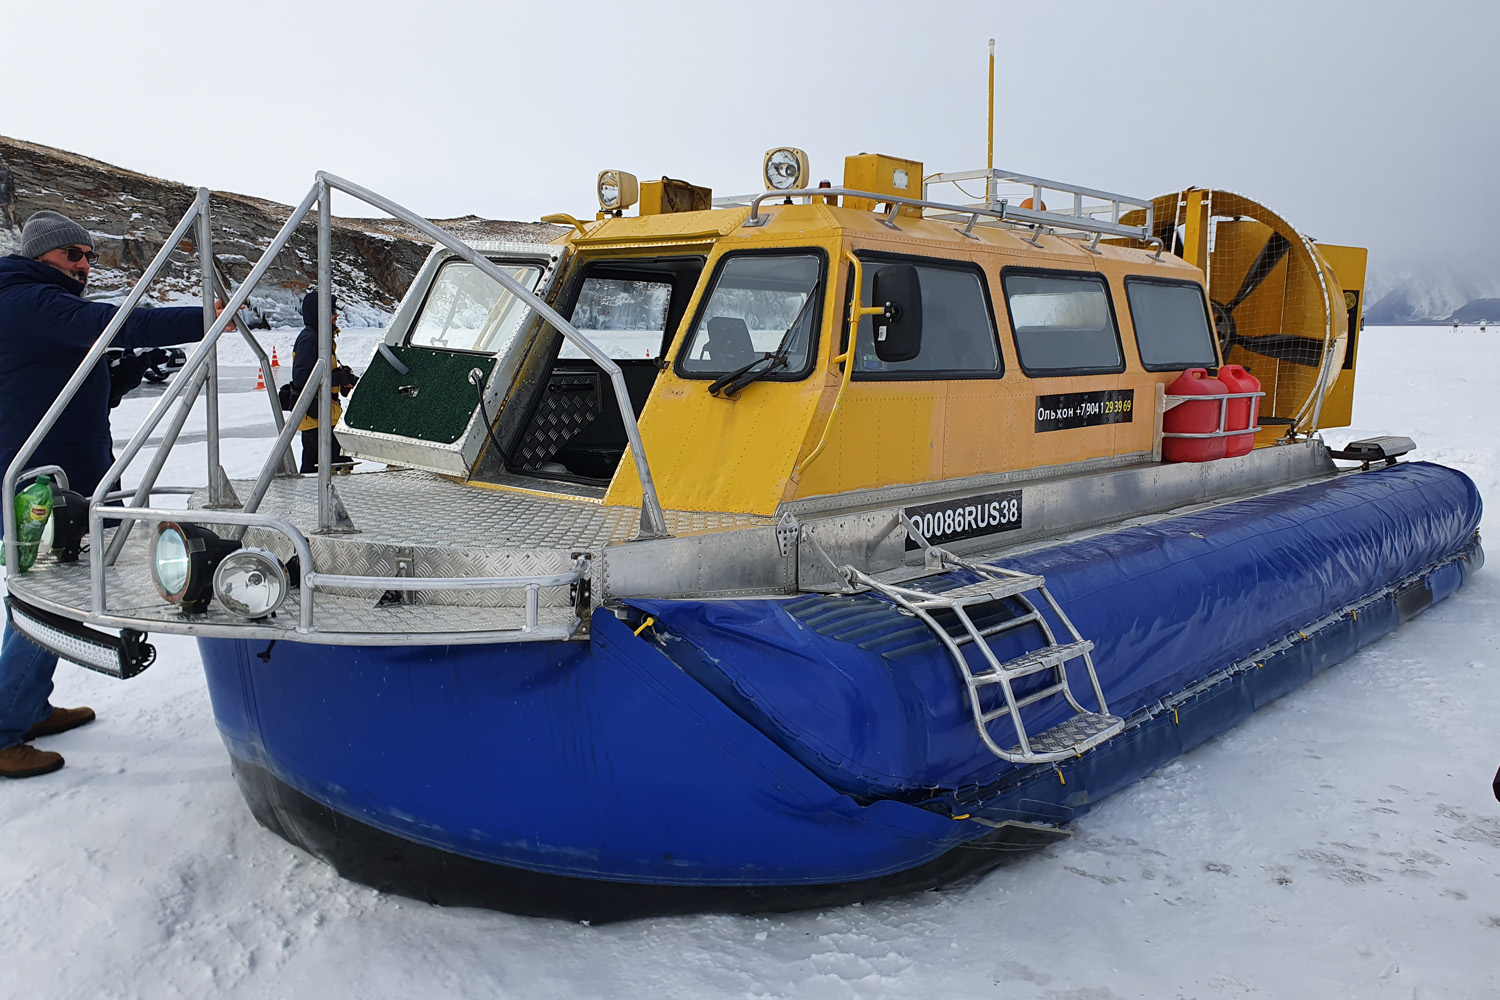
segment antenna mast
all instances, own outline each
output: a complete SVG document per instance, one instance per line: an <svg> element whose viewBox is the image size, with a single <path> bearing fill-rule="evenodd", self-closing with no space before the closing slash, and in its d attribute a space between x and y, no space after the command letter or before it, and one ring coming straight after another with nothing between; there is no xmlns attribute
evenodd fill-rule
<svg viewBox="0 0 1500 1000"><path fill-rule="evenodd" d="M994 53L995 39L991 38L988 42L989 58L988 128L988 139L987 170L993 171L994 99L995 60Z"/></svg>

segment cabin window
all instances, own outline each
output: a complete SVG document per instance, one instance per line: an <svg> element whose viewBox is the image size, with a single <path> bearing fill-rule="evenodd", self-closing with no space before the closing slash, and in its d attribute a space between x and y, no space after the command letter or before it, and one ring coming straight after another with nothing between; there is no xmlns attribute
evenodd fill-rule
<svg viewBox="0 0 1500 1000"><path fill-rule="evenodd" d="M673 286L670 280L646 280L589 275L583 283L571 317L572 324L610 357L616 359L653 359L659 356L662 347ZM586 355L571 342L563 342L558 359L582 359Z"/></svg>
<svg viewBox="0 0 1500 1000"><path fill-rule="evenodd" d="M1207 306L1202 289L1196 282L1167 281L1153 278L1127 277L1125 286L1142 365L1147 371L1174 371L1197 367L1212 367L1218 364L1211 331Z"/></svg>
<svg viewBox="0 0 1500 1000"><path fill-rule="evenodd" d="M530 309L507 289L466 261L454 260L446 263L439 269L408 338L408 345L451 350L501 353L508 349ZM499 264L525 288L534 290L543 269L537 264Z"/></svg>
<svg viewBox="0 0 1500 1000"><path fill-rule="evenodd" d="M734 372L768 356L779 356L782 360L761 377L765 380L793 380L805 377L810 368L820 316L820 288L825 258L821 253L808 252L792 254L743 253L724 257L676 365L678 374L690 378L714 378Z"/></svg>
<svg viewBox="0 0 1500 1000"><path fill-rule="evenodd" d="M548 325L541 336L548 347L529 358L518 379L523 387L501 414L497 435L505 444L505 455L492 456L476 474L498 475L501 459L506 469L532 476L602 484L612 476L629 442L611 379L594 360ZM575 263L555 301L555 308L619 368L631 411L639 419L660 372L659 359L666 354L702 272L705 260L696 254L663 257L609 258Z"/></svg>
<svg viewBox="0 0 1500 1000"><path fill-rule="evenodd" d="M1007 268L1001 276L1020 363L1027 375L1046 376L1119 372L1124 370L1123 357L1108 290L1104 279L1097 274L1027 271Z"/></svg>
<svg viewBox="0 0 1500 1000"><path fill-rule="evenodd" d="M861 318L857 332L854 377L862 379L909 379L995 377L1002 372L993 314L982 274L977 268L934 264L909 258L862 257L862 285L860 303L869 304L875 273L888 261L915 265L921 289L922 311L922 342L918 356L906 362L884 362L879 359L874 348L871 317Z"/></svg>

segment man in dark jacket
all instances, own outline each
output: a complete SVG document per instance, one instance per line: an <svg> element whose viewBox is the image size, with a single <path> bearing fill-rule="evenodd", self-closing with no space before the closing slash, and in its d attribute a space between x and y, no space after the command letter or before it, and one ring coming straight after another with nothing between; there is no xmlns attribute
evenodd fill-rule
<svg viewBox="0 0 1500 1000"><path fill-rule="evenodd" d="M43 210L32 215L23 226L21 253L0 258L0 469L8 467L116 312L116 307L81 298L95 255L90 233L62 214ZM56 659L14 631L7 620L0 649L0 777L30 777L63 767L62 756L28 746L30 740L67 730L94 720L91 708L57 709L49 704ZM111 384L107 360L99 360L64 413L28 461L29 466L58 465L67 472L71 488L87 496L93 492L113 461L109 414ZM123 348L158 347L202 340L203 310L198 306L134 311L113 342Z"/></svg>
<svg viewBox="0 0 1500 1000"><path fill-rule="evenodd" d="M294 399L300 395L319 357L319 340L318 293L314 289L305 295L301 305L304 327L295 341L293 350L292 395ZM336 425L341 415L340 394L346 396L359 381L350 368L339 364L336 353L337 321L337 299L331 297L334 344L331 361L333 367L332 386L332 422ZM315 401L300 423L302 458L299 471L305 474L317 472L318 450L318 405ZM346 472L352 469L353 461L341 451L338 441L334 436L331 445L331 460L333 472Z"/></svg>

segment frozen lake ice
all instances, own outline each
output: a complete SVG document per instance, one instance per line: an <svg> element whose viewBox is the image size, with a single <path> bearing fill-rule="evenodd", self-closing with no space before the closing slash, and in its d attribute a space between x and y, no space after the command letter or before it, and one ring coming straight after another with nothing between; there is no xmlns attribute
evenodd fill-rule
<svg viewBox="0 0 1500 1000"><path fill-rule="evenodd" d="M127 684L61 664L55 703L94 705L98 723L44 742L69 758L61 773L0 786L0 936L10 945L0 968L0 997L378 997L599 998L1003 996L1015 1000L1252 996L1294 998L1482 997L1500 994L1500 807L1489 791L1500 751L1500 559L1451 599L1223 735L1108 800L1074 826L1074 837L975 880L937 891L844 908L787 915L678 917L597 927L421 904L354 885L254 823L229 773L191 639L158 635L159 662ZM1492 504L1483 526L1496 539L1500 460L1492 373L1500 368L1500 333L1436 328L1368 328L1361 342L1354 428L1327 432L1330 444L1386 432L1414 437L1420 458L1465 470ZM253 394L254 360L225 351L224 462L232 477L254 475L271 444L266 400ZM204 482L201 413L187 427L200 433L175 451L161 482ZM349 330L340 340L342 360L362 368L379 333ZM114 415L117 439L127 438L153 401L135 394ZM271 337L289 376L291 330Z"/></svg>

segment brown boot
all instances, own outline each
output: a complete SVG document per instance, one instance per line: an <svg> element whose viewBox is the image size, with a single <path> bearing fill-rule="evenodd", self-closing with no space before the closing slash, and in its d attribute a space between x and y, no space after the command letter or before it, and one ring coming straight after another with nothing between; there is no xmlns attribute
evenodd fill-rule
<svg viewBox="0 0 1500 1000"><path fill-rule="evenodd" d="M92 722L97 717L93 709L86 707L77 708L54 708L50 716L30 728L24 738L28 742L35 739L64 732Z"/></svg>
<svg viewBox="0 0 1500 1000"><path fill-rule="evenodd" d="M64 757L54 752L39 750L24 743L0 750L0 778L26 778L45 774L58 770L64 766Z"/></svg>

